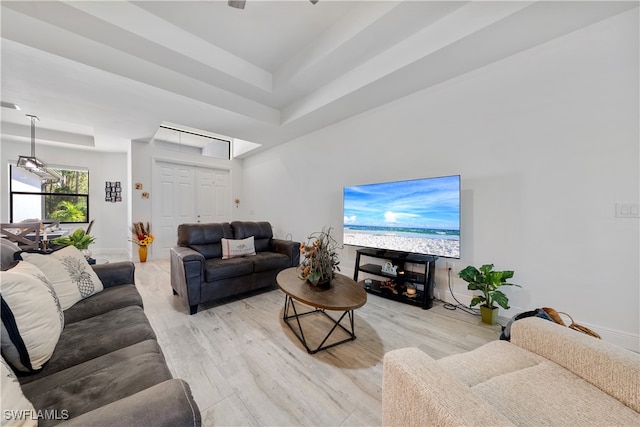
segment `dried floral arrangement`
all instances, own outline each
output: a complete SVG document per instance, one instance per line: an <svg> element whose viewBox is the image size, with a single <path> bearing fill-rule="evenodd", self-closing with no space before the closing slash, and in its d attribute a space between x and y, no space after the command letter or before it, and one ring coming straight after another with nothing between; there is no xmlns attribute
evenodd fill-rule
<svg viewBox="0 0 640 427"><path fill-rule="evenodd" d="M302 261L298 267L298 277L302 280L306 280L314 286L326 284L333 278L336 270L340 272L337 250L343 248L332 235L332 227L318 232L313 232L307 238L307 242L300 245L300 249Z"/></svg>
<svg viewBox="0 0 640 427"><path fill-rule="evenodd" d="M154 238L150 231L150 225L147 221L146 226L141 222L134 222L132 226L131 230L134 236L130 241L140 246L148 246L153 242Z"/></svg>

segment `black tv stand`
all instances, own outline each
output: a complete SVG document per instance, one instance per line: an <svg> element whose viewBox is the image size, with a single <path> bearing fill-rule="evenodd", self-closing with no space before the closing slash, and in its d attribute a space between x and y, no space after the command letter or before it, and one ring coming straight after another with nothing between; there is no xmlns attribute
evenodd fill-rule
<svg viewBox="0 0 640 427"><path fill-rule="evenodd" d="M358 282L369 293L413 305L419 306L423 309L428 309L433 306L434 294L434 283L436 256L394 251L371 249L358 249L356 253L356 261L354 273L354 281ZM397 275L383 271L382 265L374 264L361 264L361 256L383 259L397 267ZM358 281L359 272L364 272L378 277L380 279L370 279L370 282ZM407 264L421 265L425 267L417 272L407 270Z"/></svg>

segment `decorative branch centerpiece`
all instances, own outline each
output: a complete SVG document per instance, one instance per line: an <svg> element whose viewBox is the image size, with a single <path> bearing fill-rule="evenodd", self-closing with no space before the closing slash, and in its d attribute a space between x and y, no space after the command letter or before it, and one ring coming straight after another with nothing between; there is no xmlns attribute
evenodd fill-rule
<svg viewBox="0 0 640 427"><path fill-rule="evenodd" d="M148 251L147 247L154 241L154 237L150 231L150 225L147 221L146 226L141 222L134 222L131 229L132 233L134 237L129 240L139 246L139 254L140 262L146 262Z"/></svg>
<svg viewBox="0 0 640 427"><path fill-rule="evenodd" d="M299 279L308 281L311 285L319 287L329 287L336 270L340 272L337 250L342 248L331 234L333 228L329 227L326 231L314 232L307 237L307 242L300 243L300 251L303 258L301 263L297 268Z"/></svg>

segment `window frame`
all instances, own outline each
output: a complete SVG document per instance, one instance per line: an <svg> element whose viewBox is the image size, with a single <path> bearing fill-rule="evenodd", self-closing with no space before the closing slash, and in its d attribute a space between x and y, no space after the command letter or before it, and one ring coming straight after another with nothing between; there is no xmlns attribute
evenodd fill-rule
<svg viewBox="0 0 640 427"><path fill-rule="evenodd" d="M87 174L87 194L81 193L42 192L13 191L13 169L18 167L10 162L9 167L9 220L12 224L15 220L14 215L14 196L41 196L41 217L43 214L43 205L47 196L75 198L82 198L86 199L86 210L85 221L76 222L62 221L58 222L62 224L83 224L89 222L90 214L90 169L70 166L55 167L49 168L59 171L69 171L82 172ZM52 218L40 218L42 222L59 221Z"/></svg>

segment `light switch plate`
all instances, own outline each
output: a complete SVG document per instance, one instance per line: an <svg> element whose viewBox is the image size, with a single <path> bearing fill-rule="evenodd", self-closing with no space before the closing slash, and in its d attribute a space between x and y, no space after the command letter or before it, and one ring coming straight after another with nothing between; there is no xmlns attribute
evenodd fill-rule
<svg viewBox="0 0 640 427"><path fill-rule="evenodd" d="M616 203L616 218L640 218L640 205L637 203Z"/></svg>

